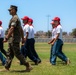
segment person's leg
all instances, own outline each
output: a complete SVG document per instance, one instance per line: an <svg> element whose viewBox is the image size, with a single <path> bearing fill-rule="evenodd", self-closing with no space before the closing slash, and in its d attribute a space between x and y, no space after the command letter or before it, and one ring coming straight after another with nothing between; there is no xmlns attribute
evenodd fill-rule
<svg viewBox="0 0 76 75"><path fill-rule="evenodd" d="M27 62L26 61L25 57L23 56L20 50L20 46L19 43L13 43L13 49L14 53L18 60L22 62L22 64L26 66L26 70L29 71L31 70L30 64Z"/></svg>
<svg viewBox="0 0 76 75"><path fill-rule="evenodd" d="M32 54L33 52L33 54L39 61L40 63L41 61L41 60L38 55L35 49L35 39L33 38L29 41L31 41L30 45L31 49L30 47Z"/></svg>
<svg viewBox="0 0 76 75"><path fill-rule="evenodd" d="M56 47L57 51L56 49L56 55L62 60L66 62L67 62L68 59L67 58L63 52L62 51L63 41L59 39L57 42L57 49Z"/></svg>
<svg viewBox="0 0 76 75"><path fill-rule="evenodd" d="M0 60L2 61L2 65L5 65L6 61L6 59L2 54L0 51Z"/></svg>
<svg viewBox="0 0 76 75"><path fill-rule="evenodd" d="M26 59L27 55L27 51L25 47L23 46L25 45L22 45L20 50L21 52L25 57Z"/></svg>
<svg viewBox="0 0 76 75"><path fill-rule="evenodd" d="M9 43L8 46L9 48L8 49L6 61L5 66L5 67L8 71L11 65L12 61L12 60L14 57L13 47L11 43Z"/></svg>
<svg viewBox="0 0 76 75"><path fill-rule="evenodd" d="M0 38L0 49L2 53L6 56L7 56L7 52L4 50L3 45L3 38Z"/></svg>
<svg viewBox="0 0 76 75"><path fill-rule="evenodd" d="M52 54L52 50L53 46L51 46L50 53L50 62L51 64Z"/></svg>
<svg viewBox="0 0 76 75"><path fill-rule="evenodd" d="M25 58L26 60L27 56L27 51L25 47L23 46L25 45L22 45L20 50L21 52ZM23 65L21 61L20 60L20 65Z"/></svg>
<svg viewBox="0 0 76 75"><path fill-rule="evenodd" d="M63 52L62 50L63 44L60 46L59 52L64 56L65 59L66 57L66 56Z"/></svg>
<svg viewBox="0 0 76 75"><path fill-rule="evenodd" d="M52 44L51 52L52 56L51 54L50 61L52 65L56 65L56 58L57 58L56 54L56 50L57 42L55 42L53 46Z"/></svg>
<svg viewBox="0 0 76 75"><path fill-rule="evenodd" d="M26 54L33 62L38 63L38 59L35 57L31 51L30 43L30 39L27 39L24 45L26 52Z"/></svg>

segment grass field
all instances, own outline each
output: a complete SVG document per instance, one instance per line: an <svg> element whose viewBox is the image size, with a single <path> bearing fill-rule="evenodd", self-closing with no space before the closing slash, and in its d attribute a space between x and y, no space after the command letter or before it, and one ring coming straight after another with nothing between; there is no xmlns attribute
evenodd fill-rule
<svg viewBox="0 0 76 75"><path fill-rule="evenodd" d="M57 61L56 66L52 66L49 61L50 53L50 48L51 46L46 43L36 43L35 46L36 50L40 57L42 61L42 63L38 65L33 65L35 63L31 62L29 61L31 60L27 59L28 60L31 65L32 63L33 68L34 69L30 72L23 72L21 71L25 69L25 67L24 66L20 66L19 63L16 62L18 61L15 57L13 60L12 65L9 72L0 72L0 75L76 75L76 44L68 43L70 44L66 43L65 43L63 47L63 51L66 55L66 56L70 58L71 62L70 65L66 65L62 64L62 61L61 60L57 58ZM4 68L1 64L0 66L0 69ZM7 44L5 44L5 49L7 49Z"/></svg>

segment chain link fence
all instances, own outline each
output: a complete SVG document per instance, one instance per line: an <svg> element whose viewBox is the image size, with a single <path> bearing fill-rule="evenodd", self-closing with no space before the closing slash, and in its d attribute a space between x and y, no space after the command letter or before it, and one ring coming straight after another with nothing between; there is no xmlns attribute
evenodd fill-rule
<svg viewBox="0 0 76 75"><path fill-rule="evenodd" d="M66 43L76 43L76 38L63 38L63 41ZM35 38L35 42L49 42L51 39L52 38Z"/></svg>

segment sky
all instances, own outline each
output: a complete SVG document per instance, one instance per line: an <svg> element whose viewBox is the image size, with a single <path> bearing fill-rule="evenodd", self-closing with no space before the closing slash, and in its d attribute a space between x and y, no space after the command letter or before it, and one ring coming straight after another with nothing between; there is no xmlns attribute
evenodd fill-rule
<svg viewBox="0 0 76 75"><path fill-rule="evenodd" d="M61 20L61 24L63 28L63 31L68 32L68 33L73 31L71 30L75 28L76 28L75 24L76 26L76 0L0 0L0 19L3 23L3 25L2 25L5 31L8 27L9 21L10 20L12 16L10 15L8 10L10 7L10 5L14 5L18 6L18 11L17 13L20 19L25 16L28 16L33 19L34 22L33 23L35 31L35 32L40 31L42 31L47 32L45 31L51 30L52 27L51 27L50 23L54 17L58 16L58 18L59 16ZM49 14L49 18L48 16ZM22 21L21 22L22 24Z"/></svg>

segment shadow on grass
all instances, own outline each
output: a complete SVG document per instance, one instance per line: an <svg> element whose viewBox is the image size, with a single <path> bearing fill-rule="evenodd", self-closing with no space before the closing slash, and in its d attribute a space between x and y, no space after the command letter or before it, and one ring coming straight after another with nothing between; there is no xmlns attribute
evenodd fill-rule
<svg viewBox="0 0 76 75"><path fill-rule="evenodd" d="M11 72L22 73L30 72L31 71L21 70L13 70L9 72Z"/></svg>

